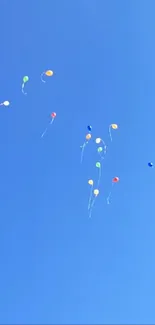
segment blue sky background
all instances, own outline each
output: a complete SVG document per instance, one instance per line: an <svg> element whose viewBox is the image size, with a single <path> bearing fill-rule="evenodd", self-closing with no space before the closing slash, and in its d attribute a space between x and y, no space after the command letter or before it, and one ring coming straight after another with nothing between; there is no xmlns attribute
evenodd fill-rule
<svg viewBox="0 0 155 325"><path fill-rule="evenodd" d="M0 323L11 324L89 324L134 324L153 324L155 320L154 308L155 304L155 214L154 210L155 184L155 171L147 166L148 161L155 161L154 131L155 109L155 4L154 0L107 1L97 0L49 0L17 1L1 0L0 6L1 16L0 24L1 40L0 60L1 64L0 83L0 101L10 100L11 105L0 109L0 262ZM87 208L89 193L88 178L97 179L97 172L95 164L98 159L94 140L97 136L103 138L108 146L108 152L103 167L100 191L91 219L88 218ZM84 141L88 123L93 127L92 140L86 149L82 166L80 164L80 146ZM49 116L52 111L56 111L57 117L44 139L39 138L49 121ZM121 180L113 189L111 205L107 206L106 199L111 187L111 179L117 175ZM47 69L55 70L55 76L43 84L40 80L40 74ZM111 123L117 123L120 129L113 132L113 143L109 141L108 128ZM21 93L22 79L24 75L29 75L29 81L26 85L27 97Z"/></svg>

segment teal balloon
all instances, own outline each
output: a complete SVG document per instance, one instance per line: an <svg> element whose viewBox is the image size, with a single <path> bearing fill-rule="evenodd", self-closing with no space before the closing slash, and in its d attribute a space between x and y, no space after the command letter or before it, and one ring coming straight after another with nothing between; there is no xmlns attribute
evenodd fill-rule
<svg viewBox="0 0 155 325"><path fill-rule="evenodd" d="M103 150L103 148L102 147L98 147L98 149L97 149L100 154Z"/></svg>
<svg viewBox="0 0 155 325"><path fill-rule="evenodd" d="M28 82L29 78L28 76L24 76L23 79L23 80L24 83Z"/></svg>
<svg viewBox="0 0 155 325"><path fill-rule="evenodd" d="M97 168L100 168L101 166L100 162L97 162L96 165Z"/></svg>

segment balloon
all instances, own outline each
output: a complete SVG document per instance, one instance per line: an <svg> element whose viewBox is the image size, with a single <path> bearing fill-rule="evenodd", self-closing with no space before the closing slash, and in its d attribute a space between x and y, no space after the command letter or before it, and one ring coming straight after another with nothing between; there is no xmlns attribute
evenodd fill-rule
<svg viewBox="0 0 155 325"><path fill-rule="evenodd" d="M52 70L48 70L45 72L46 76L53 76L53 74L54 74Z"/></svg>
<svg viewBox="0 0 155 325"><path fill-rule="evenodd" d="M96 166L99 170L98 178L97 187L99 187L101 178L101 172L102 174L101 167L101 163L100 162L96 162Z"/></svg>
<svg viewBox="0 0 155 325"><path fill-rule="evenodd" d="M57 113L53 112L52 111L51 116L52 119L49 124L51 125L53 122L56 116L56 114ZM48 125L42 134L41 137L42 139L46 133L48 129Z"/></svg>
<svg viewBox="0 0 155 325"><path fill-rule="evenodd" d="M5 105L3 106L9 106L10 105L9 101L5 101L2 103L0 103L0 107L1 106Z"/></svg>
<svg viewBox="0 0 155 325"><path fill-rule="evenodd" d="M24 92L25 83L28 82L29 78L28 76L24 76L23 78L22 89L23 94L25 95L28 94Z"/></svg>
<svg viewBox="0 0 155 325"><path fill-rule="evenodd" d="M97 189L94 190L94 194L96 197L99 193L99 190Z"/></svg>
<svg viewBox="0 0 155 325"><path fill-rule="evenodd" d="M83 160L84 152L85 148L88 143L88 141L86 141L83 143L84 144L79 147L82 149L81 152L81 164ZM85 140L90 140L91 139L91 135L92 134L88 133L85 138L87 139Z"/></svg>
<svg viewBox="0 0 155 325"><path fill-rule="evenodd" d="M3 105L5 106L9 106L10 102L9 104L9 101L4 101Z"/></svg>
<svg viewBox="0 0 155 325"><path fill-rule="evenodd" d="M111 124L109 127L109 133L111 141L112 143L112 139L111 128L115 130L118 129L118 125L116 124Z"/></svg>
<svg viewBox="0 0 155 325"><path fill-rule="evenodd" d="M87 127L90 132L92 130L92 126L88 125Z"/></svg>
<svg viewBox="0 0 155 325"><path fill-rule="evenodd" d="M96 140L95 140L98 145L101 141L101 138L96 138Z"/></svg>
<svg viewBox="0 0 155 325"><path fill-rule="evenodd" d="M97 162L96 165L97 168L100 168L101 166L100 162Z"/></svg>
<svg viewBox="0 0 155 325"><path fill-rule="evenodd" d="M26 83L29 79L29 77L28 76L24 76L23 78L23 82Z"/></svg>
<svg viewBox="0 0 155 325"><path fill-rule="evenodd" d="M52 118L55 118L56 117L56 113L54 112L52 112L51 115Z"/></svg>
<svg viewBox="0 0 155 325"><path fill-rule="evenodd" d="M89 181L88 179L88 184L91 186L89 198L88 205L88 211L90 209L92 200L93 190L93 185L94 183L92 179L90 179Z"/></svg>
<svg viewBox="0 0 155 325"><path fill-rule="evenodd" d="M48 70L44 72L41 74L41 81L45 83L45 80L43 78L44 75L49 76L47 77L53 76L54 72L52 70Z"/></svg>
<svg viewBox="0 0 155 325"><path fill-rule="evenodd" d="M93 200L91 199L89 202L88 211L89 209L89 218L91 218L93 208L97 197L99 193L99 190L98 189L94 189L94 192L93 189L92 187L92 192L90 193L94 193L95 198L94 196ZM92 197L92 195L90 196Z"/></svg>
<svg viewBox="0 0 155 325"><path fill-rule="evenodd" d="M88 140L91 139L91 134L89 132L86 136L87 141Z"/></svg>
<svg viewBox="0 0 155 325"><path fill-rule="evenodd" d="M111 195L112 193L112 189L114 185L114 184L119 182L119 177L114 177L112 180L111 190L107 198L107 204L110 204Z"/></svg>
<svg viewBox="0 0 155 325"><path fill-rule="evenodd" d="M104 144L104 147L102 147L101 146L97 148L97 150L101 158L101 159L104 159L104 157L106 153L106 145L103 143ZM102 153L102 151L104 152ZM103 150L104 150L104 151Z"/></svg>
<svg viewBox="0 0 155 325"><path fill-rule="evenodd" d="M115 183L119 182L119 177L114 177L112 180L113 183Z"/></svg>
<svg viewBox="0 0 155 325"><path fill-rule="evenodd" d="M112 129L116 129L114 130L118 129L118 125L116 124L111 124Z"/></svg>
<svg viewBox="0 0 155 325"><path fill-rule="evenodd" d="M103 149L102 147L98 147L98 149L97 149L99 153L101 153Z"/></svg>
<svg viewBox="0 0 155 325"><path fill-rule="evenodd" d="M89 218L91 218L93 206L94 206L96 199L99 193L99 190L98 189L94 189L93 191L93 186L91 189L89 201L88 207L89 213ZM95 197L92 199L92 196L93 192Z"/></svg>
<svg viewBox="0 0 155 325"><path fill-rule="evenodd" d="M149 162L148 165L149 167L153 167L153 163L151 162Z"/></svg>
<svg viewBox="0 0 155 325"><path fill-rule="evenodd" d="M107 151L107 147L104 141L100 138L96 138L95 142L97 143L95 144L99 144L102 143L103 147L100 146L97 150L102 160L103 158L104 160L104 156L105 156ZM103 154L100 153L103 151Z"/></svg>

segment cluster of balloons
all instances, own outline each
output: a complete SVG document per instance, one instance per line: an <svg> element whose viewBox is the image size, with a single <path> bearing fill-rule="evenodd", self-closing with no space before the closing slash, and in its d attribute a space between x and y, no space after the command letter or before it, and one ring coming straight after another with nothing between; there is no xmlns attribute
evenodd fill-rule
<svg viewBox="0 0 155 325"><path fill-rule="evenodd" d="M44 72L41 75L41 81L45 83L45 79L44 81L43 76L45 76L50 77L54 75L54 72L52 70L48 70ZM23 79L22 87L22 91L24 95L26 95L28 94L24 91L25 85L29 80L29 77L28 76L24 76ZM56 116L56 113L54 112L51 113L51 118L50 125L52 124ZM42 139L46 133L48 129L48 127L46 127L46 128L42 134L41 137Z"/></svg>
<svg viewBox="0 0 155 325"><path fill-rule="evenodd" d="M50 77L54 75L54 72L52 70L48 70L46 71L41 74L41 81L45 83L45 79L44 81L43 76L45 76ZM26 95L28 94L24 91L25 87L25 84L29 81L29 77L28 76L24 76L23 79L22 88L22 92L25 96ZM51 116L50 125L51 125L56 117L56 113L54 112L52 112L50 118ZM48 129L48 127L46 127L46 128L42 134L41 137L42 139L46 133ZM5 103L0 104L1 105L3 105L8 106L9 104L9 102L7 101L3 102Z"/></svg>
<svg viewBox="0 0 155 325"><path fill-rule="evenodd" d="M94 187L94 180L89 178L88 183L90 187L90 193L89 197L88 206L89 217L91 217L92 213L92 210L94 206L96 199L100 192L99 187L100 189L100 185L102 170L102 163L105 158L105 156L107 152L107 147L103 139L99 137L95 139L95 143L97 144L97 152L99 156L100 159L97 161L95 165L98 170L98 174L97 185L98 186ZM83 160L84 150L90 139L92 139L92 126L88 125L87 128L87 129L89 132L90 133L86 134L86 139L82 146L81 147L81 164ZM109 127L109 132L110 140L112 141L111 129L116 130L118 129L118 125L116 124L111 124ZM113 177L112 180L112 186L113 188L114 184L119 182L119 177ZM111 203L110 202L110 199L112 190L112 188L107 198L107 204Z"/></svg>
<svg viewBox="0 0 155 325"><path fill-rule="evenodd" d="M104 157L106 153L107 147L104 141L100 138L96 138L95 142L97 143L95 144L102 144L102 146L99 146L97 149L99 155L101 159L104 159Z"/></svg>
<svg viewBox="0 0 155 325"><path fill-rule="evenodd" d="M97 185L94 189L94 183L93 179L88 179L88 183L90 186L90 193L89 200L88 204L89 216L91 216L93 205L94 207L95 201L100 192L99 189L101 179L102 167L102 163L105 158L105 156L107 152L107 147L103 139L98 137L94 140L98 146L97 147L97 152L100 159L96 163L96 167L98 170L98 176ZM85 136L85 140L82 146L81 147L81 163L83 162L84 152L86 147L92 138L92 126L88 124L87 128L87 132L88 132ZM55 73L51 70L47 70L43 72L42 72L40 76L42 82L45 83L46 77L52 77ZM29 76L26 75L23 77L21 89L22 87L22 94L27 95L25 91L25 86L26 84L29 80ZM112 131L118 129L118 125L114 123L113 123L109 125L109 136L112 143ZM50 120L49 125L53 125L52 124L56 117L56 112L52 112L50 116ZM113 187L115 184L119 182L119 177L113 177L111 186ZM10 101L5 101L1 103L0 102L0 106L4 106L6 107L10 105ZM112 191L112 187L111 190L107 198L107 202L109 205L111 196ZM41 137L42 139L46 133L48 129L48 125L42 134ZM148 166L153 169L153 164L152 162L148 162Z"/></svg>
<svg viewBox="0 0 155 325"><path fill-rule="evenodd" d="M54 72L52 70L48 70L44 72L41 74L41 81L45 83L45 80L43 78L44 75L48 77L50 77L54 75ZM21 89L22 87L22 92L25 96L26 95L28 94L24 91L25 85L29 80L29 78L26 74L26 76L24 76L22 82L23 80L22 85ZM1 103L0 102L0 106L9 106L10 104L10 102L9 101L5 101ZM56 117L56 116L57 115L53 116Z"/></svg>
<svg viewBox="0 0 155 325"><path fill-rule="evenodd" d="M90 189L89 201L88 204L89 218L91 217L93 207L95 203L95 201L97 197L99 194L99 189L95 188L94 190L93 188L94 182L91 178L89 181L88 179L88 184L91 186ZM94 194L94 198L93 196Z"/></svg>
<svg viewBox="0 0 155 325"><path fill-rule="evenodd" d="M41 81L45 83L46 82L43 78L43 76L45 76L50 77L54 75L54 72L51 70L46 70L48 71L44 71L41 75ZM23 78L22 89L23 94L25 95L28 94L24 91L25 85L29 80L29 77L28 76L24 76Z"/></svg>

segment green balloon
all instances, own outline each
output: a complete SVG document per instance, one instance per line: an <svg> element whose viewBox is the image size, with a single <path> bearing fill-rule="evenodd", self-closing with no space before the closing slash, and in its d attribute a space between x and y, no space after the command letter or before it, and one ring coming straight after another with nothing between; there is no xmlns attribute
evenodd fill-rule
<svg viewBox="0 0 155 325"><path fill-rule="evenodd" d="M97 162L96 165L97 168L100 168L101 166L100 162Z"/></svg>
<svg viewBox="0 0 155 325"><path fill-rule="evenodd" d="M101 147L99 147L98 150L99 153L102 152L103 148Z"/></svg>
<svg viewBox="0 0 155 325"><path fill-rule="evenodd" d="M29 79L29 77L28 76L24 76L23 78L23 82L26 83Z"/></svg>

